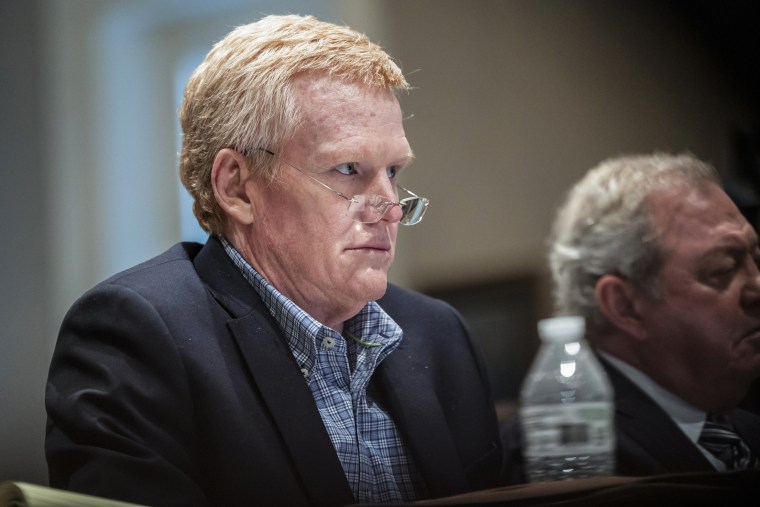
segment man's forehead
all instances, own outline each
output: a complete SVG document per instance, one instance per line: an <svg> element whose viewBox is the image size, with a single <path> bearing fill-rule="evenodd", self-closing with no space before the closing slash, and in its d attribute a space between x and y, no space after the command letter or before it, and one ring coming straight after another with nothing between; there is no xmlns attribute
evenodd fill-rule
<svg viewBox="0 0 760 507"><path fill-rule="evenodd" d="M359 82L319 75L305 75L297 78L291 83L302 118L307 121L317 122L334 117L362 121L370 121L375 124L392 123L397 123L401 121L400 105L395 95L391 90L386 88L369 86ZM379 109L378 104L384 105Z"/></svg>
<svg viewBox="0 0 760 507"><path fill-rule="evenodd" d="M403 120L399 104L392 92L379 88L372 88L362 84L321 76L304 76L295 81L300 118L300 126L293 141L301 150L311 152L311 156L322 158L318 155L328 153L333 157L345 156L349 159L369 149L386 153L392 158L411 158L411 152L403 126Z"/></svg>
<svg viewBox="0 0 760 507"><path fill-rule="evenodd" d="M316 100L304 103L301 109L301 126L307 129L319 129L327 127L334 131L354 131L358 133L361 128L362 135L378 137L404 137L402 115L399 107L379 107L376 101L342 101L338 98L323 101Z"/></svg>
<svg viewBox="0 0 760 507"><path fill-rule="evenodd" d="M662 242L668 243L672 240L682 242L710 242L713 246L750 243L756 244L757 238L754 230L723 190L718 185L710 184L695 188L659 192L652 195L649 204L655 229Z"/></svg>

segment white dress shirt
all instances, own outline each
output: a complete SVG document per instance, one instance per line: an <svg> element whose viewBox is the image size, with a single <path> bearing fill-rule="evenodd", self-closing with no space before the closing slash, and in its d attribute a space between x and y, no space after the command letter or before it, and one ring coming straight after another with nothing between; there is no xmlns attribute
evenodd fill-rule
<svg viewBox="0 0 760 507"><path fill-rule="evenodd" d="M697 443L706 419L707 413L695 407L661 386L643 372L623 361L605 352L597 351L600 355L643 391L661 408L669 415L674 422L704 455L717 470L722 471L726 468L725 464L704 448Z"/></svg>

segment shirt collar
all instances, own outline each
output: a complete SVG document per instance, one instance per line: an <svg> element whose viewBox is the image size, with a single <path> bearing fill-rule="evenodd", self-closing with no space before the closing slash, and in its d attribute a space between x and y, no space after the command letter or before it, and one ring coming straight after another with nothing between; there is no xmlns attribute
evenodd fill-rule
<svg viewBox="0 0 760 507"><path fill-rule="evenodd" d="M273 286L245 260L241 254L223 237L218 237L228 255L246 279L256 291L273 317L277 321L285 336L289 347L302 371L309 372L313 370L317 355L317 343L321 342L327 335L339 336L340 334L317 321ZM344 326L345 338L354 340L359 346L374 349L371 355L376 357L375 366L400 344L403 334L400 327L375 301L371 301L361 309L359 313L347 321Z"/></svg>
<svg viewBox="0 0 760 507"><path fill-rule="evenodd" d="M667 413L692 442L697 443L707 414L658 384L650 377L642 371L619 359L605 352L597 351L604 359L610 363L643 391L659 406Z"/></svg>

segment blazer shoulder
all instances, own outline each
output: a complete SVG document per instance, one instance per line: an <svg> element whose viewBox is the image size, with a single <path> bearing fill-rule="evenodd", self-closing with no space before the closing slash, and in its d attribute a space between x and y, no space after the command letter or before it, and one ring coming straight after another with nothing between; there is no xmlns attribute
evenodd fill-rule
<svg viewBox="0 0 760 507"><path fill-rule="evenodd" d="M163 306L161 300L168 305L172 302L183 301L187 300L191 294L200 294L199 290L203 285L195 269L193 260L203 246L196 243L178 243L161 254L148 260L113 275L97 284L85 292L73 305L73 309L88 301L98 300L119 293L125 295L136 294L155 305Z"/></svg>
<svg viewBox="0 0 760 507"><path fill-rule="evenodd" d="M117 273L111 276L102 282L105 284L112 283L134 276L139 276L140 273L153 272L158 268L170 264L174 264L179 267L183 262L192 264L194 258L200 251L203 245L191 242L182 242L174 245L162 253L152 258Z"/></svg>

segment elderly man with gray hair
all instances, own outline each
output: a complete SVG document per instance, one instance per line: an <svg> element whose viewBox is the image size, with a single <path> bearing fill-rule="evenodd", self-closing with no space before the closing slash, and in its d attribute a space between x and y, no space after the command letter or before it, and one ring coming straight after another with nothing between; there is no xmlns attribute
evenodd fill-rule
<svg viewBox="0 0 760 507"><path fill-rule="evenodd" d="M736 408L760 372L760 252L755 231L721 187L715 168L689 155L660 154L620 157L605 161L593 169L573 187L558 212L550 237L549 261L554 282L556 313L585 316L588 340L599 355L615 390L617 453L617 473L624 475L651 475L669 473L756 468L760 451L760 417ZM513 431L506 440L517 442Z"/></svg>

